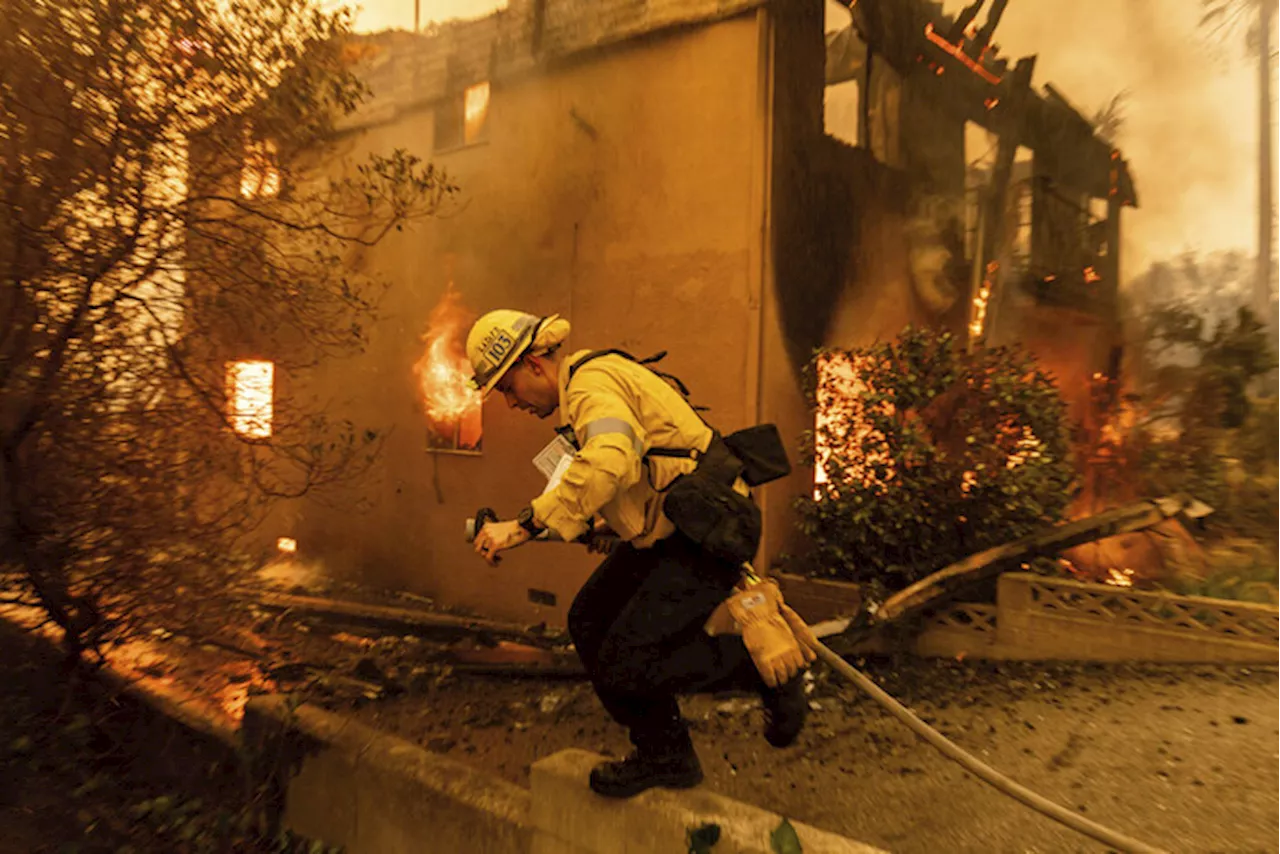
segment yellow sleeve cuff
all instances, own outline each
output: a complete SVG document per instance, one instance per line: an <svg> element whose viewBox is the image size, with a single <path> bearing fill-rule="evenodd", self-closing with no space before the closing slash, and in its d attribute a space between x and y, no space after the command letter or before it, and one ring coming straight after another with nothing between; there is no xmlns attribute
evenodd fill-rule
<svg viewBox="0 0 1280 854"><path fill-rule="evenodd" d="M568 542L576 539L588 530L589 522L578 517L565 507L553 490L534 499L531 503L535 523L551 530L565 541Z"/></svg>

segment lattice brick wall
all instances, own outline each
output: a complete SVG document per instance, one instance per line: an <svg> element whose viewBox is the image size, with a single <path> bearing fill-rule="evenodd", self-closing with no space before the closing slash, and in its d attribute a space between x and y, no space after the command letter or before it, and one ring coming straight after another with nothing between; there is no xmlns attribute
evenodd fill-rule
<svg viewBox="0 0 1280 854"><path fill-rule="evenodd" d="M931 613L926 624L926 629L940 629L965 631L986 635L995 635L997 610L996 605L968 603L955 603L942 610Z"/></svg>
<svg viewBox="0 0 1280 854"><path fill-rule="evenodd" d="M1147 591L1138 591L1028 575L1020 577L1029 587L1028 605L1033 609L1060 615L1161 629L1187 631L1203 635L1275 644L1280 640L1280 611L1271 606Z"/></svg>

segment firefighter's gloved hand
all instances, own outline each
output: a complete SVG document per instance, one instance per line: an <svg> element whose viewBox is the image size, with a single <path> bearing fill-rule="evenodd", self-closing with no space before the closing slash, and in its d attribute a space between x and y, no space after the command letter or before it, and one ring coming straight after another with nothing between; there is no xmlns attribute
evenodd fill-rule
<svg viewBox="0 0 1280 854"><path fill-rule="evenodd" d="M789 606L784 602L779 602L779 612L791 630L793 635L800 645L802 651L807 662L812 662L816 657L816 650L819 640L805 621Z"/></svg>
<svg viewBox="0 0 1280 854"><path fill-rule="evenodd" d="M764 582L734 594L727 602L729 612L741 630L745 646L767 686L774 687L789 681L806 666L806 658L801 645L780 612L781 599L776 583Z"/></svg>

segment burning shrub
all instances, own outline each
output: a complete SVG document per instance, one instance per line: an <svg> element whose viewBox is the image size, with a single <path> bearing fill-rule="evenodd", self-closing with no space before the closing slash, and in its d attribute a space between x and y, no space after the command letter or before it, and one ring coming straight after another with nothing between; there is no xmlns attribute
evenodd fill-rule
<svg viewBox="0 0 1280 854"><path fill-rule="evenodd" d="M806 454L815 467L815 494L800 502L801 526L814 545L802 568L809 574L866 583L884 590L898 589L959 558L1028 533L1060 518L1071 497L1076 472L1069 458L1069 434L1064 405L1052 380L1037 368L1030 356L1015 348L980 349L970 354L951 334L908 328L893 342L856 350L821 351L811 364L812 398L818 418Z"/></svg>

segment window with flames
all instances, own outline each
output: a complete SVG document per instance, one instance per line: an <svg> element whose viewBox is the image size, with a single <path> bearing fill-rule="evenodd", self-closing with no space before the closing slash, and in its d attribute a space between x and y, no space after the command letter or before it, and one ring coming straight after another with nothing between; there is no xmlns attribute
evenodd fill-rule
<svg viewBox="0 0 1280 854"><path fill-rule="evenodd" d="M427 331L423 337L424 351L414 369L427 422L427 450L438 452L480 453L482 444L482 396L471 387L472 368L465 354L465 337L471 321L471 314L463 305L451 282L444 295L429 317Z"/></svg>
<svg viewBox="0 0 1280 854"><path fill-rule="evenodd" d="M482 142L488 139L488 121L490 105L490 82L484 81L467 87L463 92L448 97L436 107L434 115L434 150L441 151Z"/></svg>
<svg viewBox="0 0 1280 854"><path fill-rule="evenodd" d="M228 420L233 430L239 435L253 439L264 439L272 436L274 381L274 365L272 361L255 360L229 362L226 367L226 393L228 404Z"/></svg>

